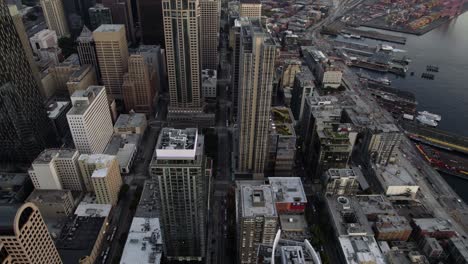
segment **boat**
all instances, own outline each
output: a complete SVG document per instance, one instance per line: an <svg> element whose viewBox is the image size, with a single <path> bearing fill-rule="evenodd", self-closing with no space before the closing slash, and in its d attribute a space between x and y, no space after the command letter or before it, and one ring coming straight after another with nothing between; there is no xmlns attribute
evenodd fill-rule
<svg viewBox="0 0 468 264"><path fill-rule="evenodd" d="M393 51L394 49L392 46L384 44L381 44L380 46L379 44L380 50L385 51Z"/></svg>
<svg viewBox="0 0 468 264"><path fill-rule="evenodd" d="M425 125L429 126L434 127L438 126L438 122L432 119L430 119L423 115L418 115L416 118L417 121L424 125Z"/></svg>
<svg viewBox="0 0 468 264"><path fill-rule="evenodd" d="M419 115L427 117L429 119L436 120L434 121L440 122L441 120L441 116L437 114L431 113L427 111L419 111L418 113Z"/></svg>
<svg viewBox="0 0 468 264"><path fill-rule="evenodd" d="M388 78L384 77L380 77L382 78L378 78L377 81L377 82L381 83L385 85L391 85L391 82Z"/></svg>
<svg viewBox="0 0 468 264"><path fill-rule="evenodd" d="M426 68L427 71L432 72L437 72L439 71L439 67L437 66L431 65L427 65Z"/></svg>
<svg viewBox="0 0 468 264"><path fill-rule="evenodd" d="M362 36L358 35L351 34L350 37L356 39L361 39L361 37Z"/></svg>
<svg viewBox="0 0 468 264"><path fill-rule="evenodd" d="M351 35L347 34L343 34L343 37L346 38L351 38Z"/></svg>
<svg viewBox="0 0 468 264"><path fill-rule="evenodd" d="M421 76L421 78L432 80L434 80L434 76L435 78L434 74L426 73L422 73Z"/></svg>

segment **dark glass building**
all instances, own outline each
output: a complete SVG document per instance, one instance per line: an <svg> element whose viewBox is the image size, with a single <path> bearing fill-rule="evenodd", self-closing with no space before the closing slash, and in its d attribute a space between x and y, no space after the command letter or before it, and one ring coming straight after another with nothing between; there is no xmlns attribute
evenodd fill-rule
<svg viewBox="0 0 468 264"><path fill-rule="evenodd" d="M0 147L0 163L27 163L34 159L44 148L55 143L53 133L50 133L49 121L45 107L36 82L29 64L24 50L8 9L3 0L0 0Z"/></svg>
<svg viewBox="0 0 468 264"><path fill-rule="evenodd" d="M140 23L141 30L142 42L147 45L160 45L163 49L165 45L164 30L163 22L162 5L162 0L138 0L138 11Z"/></svg>

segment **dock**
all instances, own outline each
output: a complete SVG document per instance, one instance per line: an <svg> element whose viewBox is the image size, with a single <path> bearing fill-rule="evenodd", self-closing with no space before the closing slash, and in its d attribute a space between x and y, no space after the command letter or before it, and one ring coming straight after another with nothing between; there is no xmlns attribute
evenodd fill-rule
<svg viewBox="0 0 468 264"><path fill-rule="evenodd" d="M385 41L400 44L406 44L406 38L404 37L381 33L376 31L368 30L362 30L354 28L347 27L342 30L343 33L357 35L366 38Z"/></svg>
<svg viewBox="0 0 468 264"><path fill-rule="evenodd" d="M419 152L424 158L433 167L437 170L444 173L468 180L468 158L464 155L460 155L450 151L442 150L423 144L417 143L416 147Z"/></svg>
<svg viewBox="0 0 468 264"><path fill-rule="evenodd" d="M407 134L412 140L417 141L439 148L451 151L455 151L464 154L468 154L468 138L458 135L454 134L438 129L428 127L412 122L406 121L402 121L400 124Z"/></svg>

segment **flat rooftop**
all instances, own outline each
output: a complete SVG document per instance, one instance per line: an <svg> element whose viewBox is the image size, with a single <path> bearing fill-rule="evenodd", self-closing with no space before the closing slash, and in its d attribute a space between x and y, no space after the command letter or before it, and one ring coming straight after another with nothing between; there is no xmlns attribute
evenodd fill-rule
<svg viewBox="0 0 468 264"><path fill-rule="evenodd" d="M275 202L279 202L284 203L284 202L291 203L307 203L307 198L300 177L269 177L268 180L270 185L272 189Z"/></svg>
<svg viewBox="0 0 468 264"><path fill-rule="evenodd" d="M454 230L452 225L448 220L439 218L414 218L412 219L413 223L422 229L428 232L449 231L450 231Z"/></svg>
<svg viewBox="0 0 468 264"><path fill-rule="evenodd" d="M96 29L95 29L94 33L99 32L115 32L119 31L124 28L124 25L116 24L103 24Z"/></svg>
<svg viewBox="0 0 468 264"><path fill-rule="evenodd" d="M327 174L330 178L334 179L339 178L343 178L358 177L361 172L354 169L346 168L340 169L332 168L328 170L327 169Z"/></svg>
<svg viewBox="0 0 468 264"><path fill-rule="evenodd" d="M352 197L338 196L340 197L328 196L326 198L326 203L333 222L334 227L339 236L356 235L369 236L373 236L373 232L370 224L356 199Z"/></svg>
<svg viewBox="0 0 468 264"><path fill-rule="evenodd" d="M102 166L108 167L110 164L115 158L116 157L112 155L102 154L81 154L79 158L79 161L81 161L85 162L89 164L98 164Z"/></svg>
<svg viewBox="0 0 468 264"><path fill-rule="evenodd" d="M135 217L152 218L154 218L159 217L159 213L156 206L156 194L155 196L156 183L151 180L145 180L143 189L138 206L135 213Z"/></svg>
<svg viewBox="0 0 468 264"><path fill-rule="evenodd" d="M198 136L198 130L195 128L180 129L168 128L163 128L160 133L156 146L156 151L155 149L157 159L194 159L196 152Z"/></svg>
<svg viewBox="0 0 468 264"><path fill-rule="evenodd" d="M146 124L146 115L142 113L133 113L131 114L120 114L114 126L114 128L120 129L121 128L128 128L139 127Z"/></svg>
<svg viewBox="0 0 468 264"><path fill-rule="evenodd" d="M66 110L67 110L70 105L70 102L66 101L57 101L50 103L47 107L47 113L49 118L51 119L55 119L62 113Z"/></svg>
<svg viewBox="0 0 468 264"><path fill-rule="evenodd" d="M412 229L408 221L405 217L396 215L380 215L377 217L377 221L375 227L378 231L383 232L398 232L406 230L412 231Z"/></svg>
<svg viewBox="0 0 468 264"><path fill-rule="evenodd" d="M253 217L257 216L272 217L276 217L277 215L274 203L273 196L273 192L271 186L267 185L255 185L255 183L251 184L246 181L242 181L239 185L240 202L241 210L241 217Z"/></svg>
<svg viewBox="0 0 468 264"><path fill-rule="evenodd" d="M73 53L62 62L56 66L54 67L65 67L74 66L78 66L80 65L79 58L78 54L74 53Z"/></svg>
<svg viewBox="0 0 468 264"><path fill-rule="evenodd" d="M386 187L393 186L415 186L417 185L413 177L404 167L394 164L390 164L383 167L379 167L377 174L381 180L381 184Z"/></svg>
<svg viewBox="0 0 468 264"><path fill-rule="evenodd" d="M280 218L281 230L287 232L303 232L307 230L308 226L307 222L304 215L296 214L290 214L292 215L287 214L283 214L278 217Z"/></svg>
<svg viewBox="0 0 468 264"><path fill-rule="evenodd" d="M78 216L89 217L108 217L111 211L112 207L112 205L108 204L95 204L83 202L81 202L76 209L74 213L74 214Z"/></svg>
<svg viewBox="0 0 468 264"><path fill-rule="evenodd" d="M396 215L397 213L394 208L392 204L385 196L381 195L357 195L356 198L361 208L364 213L365 214L369 216L372 215Z"/></svg>
<svg viewBox="0 0 468 264"><path fill-rule="evenodd" d="M63 149L46 149L40 153L38 157L33 161L33 165L36 164L46 164L50 163L53 159L57 158L60 159L69 159L76 155L77 150L73 149L61 148Z"/></svg>
<svg viewBox="0 0 468 264"><path fill-rule="evenodd" d="M163 244L161 233L160 223L158 218L150 218L134 217L129 231L127 239L120 262L122 264L130 264L137 263L141 264L160 263L161 261Z"/></svg>
<svg viewBox="0 0 468 264"><path fill-rule="evenodd" d="M371 263L381 264L385 264L386 262L384 257L378 246L377 242L375 241L374 237L370 236L350 236L348 237L342 236L338 238L339 240L342 252L344 254L346 263L348 264Z"/></svg>
<svg viewBox="0 0 468 264"><path fill-rule="evenodd" d="M90 72L92 72L94 67L91 65L85 64L87 65L82 65L76 70L72 72L69 78L68 82L79 82Z"/></svg>
<svg viewBox="0 0 468 264"><path fill-rule="evenodd" d="M0 172L0 187L2 190L5 189L10 189L16 186L23 185L26 180L29 179L29 175L26 173L6 173Z"/></svg>
<svg viewBox="0 0 468 264"><path fill-rule="evenodd" d="M64 201L69 197L72 196L71 191L67 190L43 190L35 189L30 195L27 199L28 202L39 203L39 204L56 203L60 203Z"/></svg>
<svg viewBox="0 0 468 264"><path fill-rule="evenodd" d="M58 238L55 242L57 248L62 259L63 263L79 263L80 259L91 254L101 229L105 223L105 217L88 217L76 216L65 224Z"/></svg>
<svg viewBox="0 0 468 264"><path fill-rule="evenodd" d="M92 103L96 97L101 91L105 91L105 90L104 86L100 86L92 85L93 86L89 86L86 90L77 90L71 95L72 107L67 114L68 115L81 115L85 113L88 108Z"/></svg>
<svg viewBox="0 0 468 264"><path fill-rule="evenodd" d="M141 134L123 134L125 135L118 134L114 134L111 138L109 142L104 151L105 154L114 155L118 159L120 167L125 167L128 165L136 150L141 138Z"/></svg>
<svg viewBox="0 0 468 264"><path fill-rule="evenodd" d="M280 135L287 136L295 136L295 131L293 125L293 121L294 119L292 113L290 109L285 107L272 107L271 110L271 117L270 128L271 132L275 132Z"/></svg>

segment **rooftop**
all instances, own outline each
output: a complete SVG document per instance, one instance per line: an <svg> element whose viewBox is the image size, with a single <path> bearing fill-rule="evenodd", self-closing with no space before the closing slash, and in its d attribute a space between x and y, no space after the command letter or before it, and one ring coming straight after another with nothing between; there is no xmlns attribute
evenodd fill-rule
<svg viewBox="0 0 468 264"><path fill-rule="evenodd" d="M294 120L292 113L290 109L286 107L272 107L271 110L271 119L270 126L271 132L275 132L281 135L286 136L294 136L295 134L294 128L293 125L293 118Z"/></svg>
<svg viewBox="0 0 468 264"><path fill-rule="evenodd" d="M55 244L64 263L79 263L80 259L91 254L102 227L105 223L105 217L90 217L76 216L65 224Z"/></svg>
<svg viewBox="0 0 468 264"><path fill-rule="evenodd" d="M368 236L372 236L373 232L365 214L364 213L360 205L355 198L351 197L338 196L340 197L327 196L326 199L327 207L333 221L334 227L339 236L344 235Z"/></svg>
<svg viewBox="0 0 468 264"><path fill-rule="evenodd" d="M70 102L66 101L54 101L47 106L47 113L49 118L52 119L56 119L62 113L67 110L70 105Z"/></svg>
<svg viewBox="0 0 468 264"><path fill-rule="evenodd" d="M108 204L97 204L91 203L81 202L76 209L74 213L76 216L87 217L108 217L111 211L112 207L112 205Z"/></svg>
<svg viewBox="0 0 468 264"><path fill-rule="evenodd" d="M396 215L396 212L391 202L387 200L386 196L380 195L359 195L355 197L358 201L362 210L367 216L380 214L381 215Z"/></svg>
<svg viewBox="0 0 468 264"><path fill-rule="evenodd" d="M345 168L341 169L331 168L326 172L328 176L332 179L341 178L354 178L359 177L359 174L362 174L360 170L356 168L356 169Z"/></svg>
<svg viewBox="0 0 468 264"><path fill-rule="evenodd" d="M115 159L115 156L111 155L103 154L81 154L78 160L81 161L85 162L89 164L98 164L102 166L100 167L106 167L110 166L111 162Z"/></svg>
<svg viewBox="0 0 468 264"><path fill-rule="evenodd" d="M311 245L309 241L306 240L302 242L293 241L293 240L280 239L275 253L275 263L288 264L300 264L321 263L320 257ZM261 263L266 264L271 263L272 249L271 245L264 244L260 244L258 248L257 255L257 263Z"/></svg>
<svg viewBox="0 0 468 264"><path fill-rule="evenodd" d="M38 157L33 161L33 165L36 164L46 164L50 163L53 159L69 159L76 155L77 151L78 150L72 149L63 148L61 149L46 149L40 153Z"/></svg>
<svg viewBox="0 0 468 264"><path fill-rule="evenodd" d="M416 226L417 226L422 230L429 232L448 231L450 231L454 230L452 225L448 220L439 218L413 218L412 220Z"/></svg>
<svg viewBox="0 0 468 264"><path fill-rule="evenodd" d="M67 114L68 115L81 115L85 113L88 108L99 94L103 91L105 94L105 90L104 86L99 86L91 85L93 86L89 86L86 90L77 90L71 95L72 107Z"/></svg>
<svg viewBox="0 0 468 264"><path fill-rule="evenodd" d="M116 24L101 24L94 32L94 33L99 32L117 32L124 28L124 25Z"/></svg>
<svg viewBox="0 0 468 264"><path fill-rule="evenodd" d="M139 127L146 124L146 115L142 113L133 113L129 114L120 114L116 122L115 123L114 128L120 129L119 128Z"/></svg>
<svg viewBox="0 0 468 264"><path fill-rule="evenodd" d="M108 174L108 168L99 168L101 169L97 169L93 171L93 173L91 177L94 178L103 178L107 176Z"/></svg>
<svg viewBox="0 0 468 264"><path fill-rule="evenodd" d="M120 262L122 264L128 264L135 263L136 259L139 264L150 263L160 263L162 254L162 239L159 218L150 218L134 217L129 231L127 239Z"/></svg>
<svg viewBox="0 0 468 264"><path fill-rule="evenodd" d="M346 237L342 236L338 238L340 243L341 249L345 256L346 262L348 264L370 263L381 264L385 264L386 262L383 255L378 246L378 245L373 236L352 236Z"/></svg>
<svg viewBox="0 0 468 264"><path fill-rule="evenodd" d="M43 190L35 189L28 198L27 201L35 203L45 203L43 204L52 203L60 203L66 200L67 200L67 198L71 196L71 191L69 190Z"/></svg>
<svg viewBox="0 0 468 264"><path fill-rule="evenodd" d="M241 5L242 3L251 4L261 4L261 1L259 0L240 0Z"/></svg>
<svg viewBox="0 0 468 264"><path fill-rule="evenodd" d="M156 188L156 184L151 180L146 180L144 184L143 190L140 199L137 209L135 213L135 217L151 218L155 218L159 216L159 212L156 208L156 198L154 189Z"/></svg>
<svg viewBox="0 0 468 264"><path fill-rule="evenodd" d="M454 238L450 238L450 243L456 248L458 252L465 260L465 263L468 259L468 244L467 240L453 237Z"/></svg>
<svg viewBox="0 0 468 264"><path fill-rule="evenodd" d="M79 58L78 54L74 53L73 53L57 66L55 67L63 67L74 66L78 66L80 65Z"/></svg>
<svg viewBox="0 0 468 264"><path fill-rule="evenodd" d="M93 72L94 67L92 65L86 64L85 65L81 65L78 69L72 72L69 78L68 82L80 82L88 73Z"/></svg>
<svg viewBox="0 0 468 264"><path fill-rule="evenodd" d="M394 164L390 164L384 167L380 167L377 173L381 180L381 184L386 188L393 186L415 186L417 185L413 177L404 167Z"/></svg>
<svg viewBox="0 0 468 264"><path fill-rule="evenodd" d="M272 217L276 217L277 215L276 210L274 205L272 188L268 185L258 185L254 182L242 181L238 183L239 192L240 196L241 217L253 217L257 216Z"/></svg>
<svg viewBox="0 0 468 264"><path fill-rule="evenodd" d="M194 159L195 157L198 137L198 130L195 128L178 129L170 128L163 128L160 133L156 146L156 151L155 149L157 159Z"/></svg>
<svg viewBox="0 0 468 264"><path fill-rule="evenodd" d="M377 221L375 225L376 229L380 232L395 232L405 230L413 231L407 219L404 217L396 215L378 215L377 217Z"/></svg>
<svg viewBox="0 0 468 264"><path fill-rule="evenodd" d="M284 214L279 216L280 220L281 228L282 231L289 232L305 232L308 227L307 222L304 215L299 214L295 215L289 214Z"/></svg>
<svg viewBox="0 0 468 264"><path fill-rule="evenodd" d="M269 177L268 180L272 190L274 197L275 202L300 203L307 203L307 198L303 186L302 182L300 177Z"/></svg>
<svg viewBox="0 0 468 264"><path fill-rule="evenodd" d="M114 155L116 156L119 162L120 167L127 167L129 164L136 150L141 138L141 134L114 134L110 140L104 151L105 154Z"/></svg>

